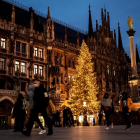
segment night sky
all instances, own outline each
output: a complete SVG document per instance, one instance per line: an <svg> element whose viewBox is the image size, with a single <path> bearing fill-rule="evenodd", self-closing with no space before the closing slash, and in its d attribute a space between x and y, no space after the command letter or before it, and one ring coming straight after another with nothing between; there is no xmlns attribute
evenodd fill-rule
<svg viewBox="0 0 140 140"><path fill-rule="evenodd" d="M118 39L118 22L120 23L120 27L121 31L123 46L127 54L130 56L129 40L126 32L128 29L127 21L129 14L132 18L133 15L133 23L134 29L136 32L134 37L134 41L135 45L137 44L139 52L140 52L140 0L16 0L16 1L25 5L29 7L33 7L33 9L37 10L45 14L47 14L47 9L48 5L50 7L50 11L51 17L55 18L61 21L71 25L77 28L81 29L85 31L88 31L88 18L89 12L88 14L89 7L89 3L91 7L91 12L92 18L93 28L95 28L96 20L101 24L101 8L105 7L107 12L109 12L110 17L110 21L111 31L116 30L117 36L117 41Z"/></svg>

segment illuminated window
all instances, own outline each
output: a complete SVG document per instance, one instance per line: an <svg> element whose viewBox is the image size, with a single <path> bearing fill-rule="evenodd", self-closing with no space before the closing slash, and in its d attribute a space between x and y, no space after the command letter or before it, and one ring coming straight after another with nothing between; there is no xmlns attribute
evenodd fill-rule
<svg viewBox="0 0 140 140"><path fill-rule="evenodd" d="M34 74L37 74L37 65L34 65Z"/></svg>
<svg viewBox="0 0 140 140"><path fill-rule="evenodd" d="M5 69L5 59L4 58L0 58L0 69Z"/></svg>
<svg viewBox="0 0 140 140"><path fill-rule="evenodd" d="M21 73L25 73L25 63L23 62L21 62Z"/></svg>
<svg viewBox="0 0 140 140"><path fill-rule="evenodd" d="M39 75L42 76L43 76L43 67L41 66L39 66Z"/></svg>
<svg viewBox="0 0 140 140"><path fill-rule="evenodd" d="M74 76L72 76L72 81L74 81Z"/></svg>
<svg viewBox="0 0 140 140"><path fill-rule="evenodd" d="M70 77L72 76L68 75L68 81L70 85Z"/></svg>
<svg viewBox="0 0 140 140"><path fill-rule="evenodd" d="M109 65L107 65L107 72L108 76L110 72L109 69Z"/></svg>
<svg viewBox="0 0 140 140"><path fill-rule="evenodd" d="M42 58L43 56L43 49L39 49L39 57Z"/></svg>
<svg viewBox="0 0 140 140"><path fill-rule="evenodd" d="M113 67L113 74L115 77L116 72L115 74L115 67Z"/></svg>
<svg viewBox="0 0 140 140"><path fill-rule="evenodd" d="M34 56L38 56L38 48L34 47Z"/></svg>
<svg viewBox="0 0 140 140"><path fill-rule="evenodd" d="M6 39L2 38L1 39L1 47L5 49L6 47Z"/></svg>
<svg viewBox="0 0 140 140"><path fill-rule="evenodd" d="M19 61L15 61L15 71L18 71L19 69Z"/></svg>

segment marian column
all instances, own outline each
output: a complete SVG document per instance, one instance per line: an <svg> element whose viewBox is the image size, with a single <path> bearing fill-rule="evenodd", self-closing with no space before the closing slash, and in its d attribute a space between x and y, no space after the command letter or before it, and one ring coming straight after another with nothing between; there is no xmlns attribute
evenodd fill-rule
<svg viewBox="0 0 140 140"><path fill-rule="evenodd" d="M133 22L133 18L130 18L130 15L129 18L127 21L129 29L130 30L126 31L129 36L130 49L131 63L132 75L129 80L129 85L131 89L131 97L133 101L134 102L138 102L139 100L139 92L138 87L140 82L138 77L137 70L136 58L135 51L134 39L134 35L136 31L134 31L133 25L132 20Z"/></svg>
<svg viewBox="0 0 140 140"><path fill-rule="evenodd" d="M131 63L132 72L132 76L135 77L137 76L137 70L136 59L135 50L134 39L134 35L136 31L134 31L132 22L133 18L131 19L129 15L129 19L127 21L129 27L129 31L128 29L127 33L129 36L130 49Z"/></svg>

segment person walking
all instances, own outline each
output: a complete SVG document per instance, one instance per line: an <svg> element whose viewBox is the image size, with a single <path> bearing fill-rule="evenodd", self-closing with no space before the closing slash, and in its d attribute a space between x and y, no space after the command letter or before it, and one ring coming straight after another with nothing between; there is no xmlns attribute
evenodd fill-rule
<svg viewBox="0 0 140 140"><path fill-rule="evenodd" d="M99 112L98 117L99 121L98 119L98 124L101 125L102 121L102 116L103 116L102 112Z"/></svg>
<svg viewBox="0 0 140 140"><path fill-rule="evenodd" d="M45 88L41 85L40 86L40 81L39 79L35 79L34 81L34 85L35 87L33 100L34 102L34 106L29 119L27 126L27 130L22 132L22 134L27 135L25 136L30 136L31 132L35 119L38 115L40 113L41 113L44 119L46 124L48 127L48 131L47 135L52 135L53 133L52 125L50 117L47 115L46 108L48 106L49 102L49 97L47 92Z"/></svg>
<svg viewBox="0 0 140 140"><path fill-rule="evenodd" d="M21 131L22 133L24 126L24 124L26 113L23 106L23 100L24 98L22 94L20 92L17 99L17 100L15 104L13 112L13 116L11 117L15 118L15 125L13 133L14 132Z"/></svg>
<svg viewBox="0 0 140 140"><path fill-rule="evenodd" d="M119 109L119 111L123 113L123 116L126 123L126 130L129 130L131 127L132 129L131 124L129 120L131 112L131 107L132 109L133 104L132 100L129 98L126 92L123 92L122 94L122 98L120 102Z"/></svg>
<svg viewBox="0 0 140 140"><path fill-rule="evenodd" d="M101 104L101 111L100 111L101 113L103 109L104 111L107 124L107 128L106 126L105 130L109 130L109 125L111 124L111 128L113 128L113 124L110 123L110 120L109 119L113 108L113 104L111 98L110 100L109 95L110 94L106 93L105 92L104 97Z"/></svg>
<svg viewBox="0 0 140 140"><path fill-rule="evenodd" d="M55 125L56 117L56 113L55 115L54 110L51 115L52 121L53 128Z"/></svg>
<svg viewBox="0 0 140 140"><path fill-rule="evenodd" d="M138 110L138 122L140 125L140 107Z"/></svg>
<svg viewBox="0 0 140 140"><path fill-rule="evenodd" d="M59 128L60 126L60 113L57 109L56 114L56 121L55 126L57 126L57 121L59 124Z"/></svg>
<svg viewBox="0 0 140 140"><path fill-rule="evenodd" d="M27 102L28 100L30 104L30 107L29 105L30 108L30 115L33 110L34 104L33 98L34 96L34 87L33 80L31 81L30 82L29 86L30 90L28 95L26 95ZM39 119L37 115L35 118L36 123L38 124L41 129L41 131L37 134L44 134L46 131L42 125L42 124ZM27 129L27 124L26 127Z"/></svg>
<svg viewBox="0 0 140 140"><path fill-rule="evenodd" d="M64 107L63 114L63 126L64 128L66 124L67 127L68 123L68 115L67 117L68 113L67 109L68 108Z"/></svg>

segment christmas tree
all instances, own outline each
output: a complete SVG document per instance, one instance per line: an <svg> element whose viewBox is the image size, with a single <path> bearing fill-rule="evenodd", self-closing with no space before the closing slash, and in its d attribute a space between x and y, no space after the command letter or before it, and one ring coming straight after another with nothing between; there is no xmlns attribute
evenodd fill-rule
<svg viewBox="0 0 140 140"><path fill-rule="evenodd" d="M101 102L97 101L98 88L95 75L94 76L93 69L93 64L91 60L92 58L88 48L84 40L82 43L82 45L80 51L80 56L79 54L76 67L76 71L77 73L74 78L73 85L70 91L70 97L69 99L70 103L70 107L72 111L75 115L80 115L86 112L86 113L91 114L98 112L99 104Z"/></svg>

